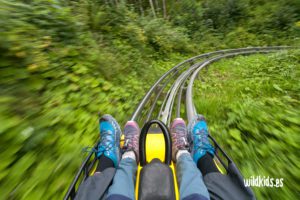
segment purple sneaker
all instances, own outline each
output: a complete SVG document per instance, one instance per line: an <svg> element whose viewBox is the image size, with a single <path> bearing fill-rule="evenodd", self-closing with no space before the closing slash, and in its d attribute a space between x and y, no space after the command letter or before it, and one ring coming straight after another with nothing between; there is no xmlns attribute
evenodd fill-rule
<svg viewBox="0 0 300 200"><path fill-rule="evenodd" d="M182 118L177 118L172 122L171 127L172 146L172 158L175 163L176 161L176 155L179 149L180 150L188 150L189 148L189 144L187 138L187 130L185 122Z"/></svg>
<svg viewBox="0 0 300 200"><path fill-rule="evenodd" d="M137 164L139 161L139 141L140 129L138 125L135 121L128 121L125 126L124 131L125 138L124 139L123 153L125 152L132 151L135 153Z"/></svg>

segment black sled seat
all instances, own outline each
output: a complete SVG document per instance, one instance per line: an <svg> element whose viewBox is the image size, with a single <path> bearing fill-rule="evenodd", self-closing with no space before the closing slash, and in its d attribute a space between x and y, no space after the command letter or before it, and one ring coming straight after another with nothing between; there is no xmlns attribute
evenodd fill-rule
<svg viewBox="0 0 300 200"><path fill-rule="evenodd" d="M139 199L142 200L171 200L175 199L174 184L173 173L169 166L163 163L158 159L153 159L150 163L143 167L140 174L139 195Z"/></svg>

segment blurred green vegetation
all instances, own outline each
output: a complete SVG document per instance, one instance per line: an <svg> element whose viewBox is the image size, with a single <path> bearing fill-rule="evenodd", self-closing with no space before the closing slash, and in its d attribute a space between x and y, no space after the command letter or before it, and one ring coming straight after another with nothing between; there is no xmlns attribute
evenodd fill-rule
<svg viewBox="0 0 300 200"><path fill-rule="evenodd" d="M93 144L97 137L97 113L111 113L123 124L128 119L139 101L152 83L169 68L191 56L216 49L264 45L299 45L300 23L300 6L298 0L278 0L270 2L266 0L238 0L165 1L167 7L165 14L161 4L156 4L154 9L149 6L149 1L137 1L73 0L0 0L0 118L0 158L0 199L61 199L70 183L83 158L82 147ZM260 103L270 105L263 109L276 110L285 106L280 101L270 104L271 99ZM248 159L249 163L245 163L241 170L248 175L254 162ZM245 150L233 157L240 162L242 156L258 152ZM290 114L289 109L278 113L276 120L281 120L285 113ZM263 106L258 103L252 104L249 96L249 104L243 106ZM294 173L290 177L298 176L297 169L288 172ZM236 116L244 114L236 107ZM261 189L262 194L271 195L269 191ZM253 88L253 95L261 94ZM298 126L294 125L289 129L296 130ZM276 169L265 168L269 173ZM285 91L283 86L277 84L279 88ZM261 117L269 123L269 118ZM291 84L285 87L296 88ZM278 123L274 120L274 126ZM271 140L276 144L276 140Z"/></svg>
<svg viewBox="0 0 300 200"><path fill-rule="evenodd" d="M297 184L300 180L299 173L300 175L298 153L300 149L299 143L300 139L300 87L299 83L300 75L300 50L292 52L284 52L271 55L257 55L246 57L241 56L233 59L224 60L210 66L207 71L203 70L195 86L195 103L198 112L202 113L206 116L211 133L233 159L246 178L253 176L261 176L276 178L284 178L284 187L280 188L253 188L256 194L258 199L296 199L299 194Z"/></svg>

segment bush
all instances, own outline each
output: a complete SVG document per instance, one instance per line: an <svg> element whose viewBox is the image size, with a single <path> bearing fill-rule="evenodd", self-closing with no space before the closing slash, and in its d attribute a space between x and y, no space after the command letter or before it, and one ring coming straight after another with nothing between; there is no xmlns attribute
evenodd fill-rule
<svg viewBox="0 0 300 200"><path fill-rule="evenodd" d="M235 162L243 174L246 179L252 176L262 176L276 178L283 178L284 184L283 188L254 187L257 199L294 199L298 197L296 185L299 173L297 157L298 148L296 143L299 139L299 125L300 111L299 92L300 88L298 83L300 66L300 51L293 52L284 52L266 56L260 55L256 55L248 57L239 57L229 60L225 60L212 65L207 72L203 72L201 76L201 81L197 82L195 95L197 111L205 115L209 125L211 133Z"/></svg>
<svg viewBox="0 0 300 200"><path fill-rule="evenodd" d="M153 46L153 48L157 51L159 51L166 54L168 53L177 52L184 53L188 53L193 51L193 46L189 43L191 42L189 38L185 33L186 30L183 28L172 28L171 25L161 19L157 19L147 20L147 17L142 23L144 27L148 43Z"/></svg>

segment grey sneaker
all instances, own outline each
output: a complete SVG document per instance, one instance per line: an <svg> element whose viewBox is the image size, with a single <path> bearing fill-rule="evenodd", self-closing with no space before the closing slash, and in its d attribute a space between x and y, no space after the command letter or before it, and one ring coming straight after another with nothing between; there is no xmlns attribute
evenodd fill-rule
<svg viewBox="0 0 300 200"><path fill-rule="evenodd" d="M125 138L124 139L123 153L125 152L132 151L135 153L137 164L139 161L139 141L140 129L138 125L135 121L128 121L125 126L124 131Z"/></svg>
<svg viewBox="0 0 300 200"><path fill-rule="evenodd" d="M185 122L182 118L177 118L172 122L171 126L171 130L172 146L172 158L175 163L176 161L176 155L179 149L180 150L188 150L189 148L189 144L187 138L187 130Z"/></svg>

